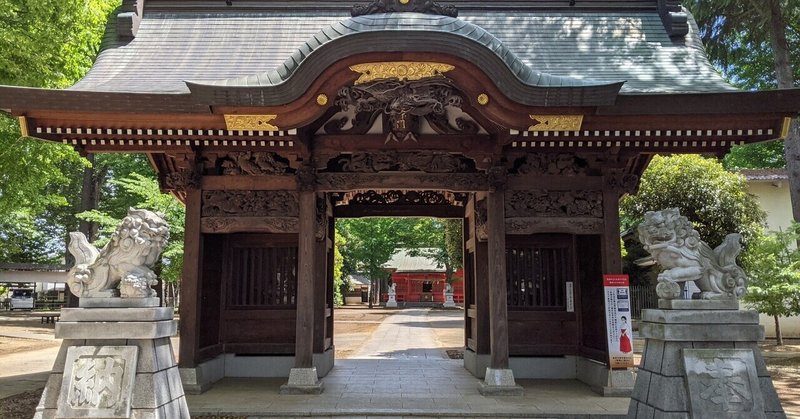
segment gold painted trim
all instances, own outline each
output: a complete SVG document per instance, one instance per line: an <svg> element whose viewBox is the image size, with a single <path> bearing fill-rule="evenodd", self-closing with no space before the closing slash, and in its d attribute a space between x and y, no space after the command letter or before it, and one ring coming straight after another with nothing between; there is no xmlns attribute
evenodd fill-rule
<svg viewBox="0 0 800 419"><path fill-rule="evenodd" d="M490 99L488 95L484 93L480 94L479 94L477 98L477 102L481 105L485 106L486 105L489 103Z"/></svg>
<svg viewBox="0 0 800 419"><path fill-rule="evenodd" d="M410 80L419 80L436 76L452 70L456 67L448 64L432 62L374 62L372 63L366 63L350 66L351 70L362 75L353 83L357 85L368 83L377 80L389 79Z"/></svg>
<svg viewBox="0 0 800 419"><path fill-rule="evenodd" d="M327 105L328 101L328 99L327 95L323 94L319 94L316 99L317 104L321 106L323 106Z"/></svg>
<svg viewBox="0 0 800 419"><path fill-rule="evenodd" d="M20 128L21 136L24 137L29 137L29 133L27 124L27 120L25 116L19 116L18 119Z"/></svg>
<svg viewBox="0 0 800 419"><path fill-rule="evenodd" d="M793 118L787 117L785 118L784 118L779 139L785 139L788 137L791 125L792 119Z"/></svg>
<svg viewBox="0 0 800 419"><path fill-rule="evenodd" d="M226 124L228 130L249 131L280 131L279 127L270 123L276 119L278 115L230 115L226 114L224 116Z"/></svg>
<svg viewBox="0 0 800 419"><path fill-rule="evenodd" d="M583 119L583 115L529 115L536 123L528 128L528 131L577 131L581 129Z"/></svg>

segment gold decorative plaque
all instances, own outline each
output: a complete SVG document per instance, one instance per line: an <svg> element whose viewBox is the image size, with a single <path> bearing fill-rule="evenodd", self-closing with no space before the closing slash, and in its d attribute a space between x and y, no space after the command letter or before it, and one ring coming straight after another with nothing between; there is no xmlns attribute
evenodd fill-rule
<svg viewBox="0 0 800 419"><path fill-rule="evenodd" d="M325 106L328 102L328 98L327 95L323 94L319 94L316 99L317 103L321 106Z"/></svg>
<svg viewBox="0 0 800 419"><path fill-rule="evenodd" d="M18 119L20 128L21 136L24 137L28 137L29 135L27 124L27 121L25 116L19 116Z"/></svg>
<svg viewBox="0 0 800 419"><path fill-rule="evenodd" d="M350 67L351 70L362 75L353 83L356 85L368 83L377 80L387 79L412 80L419 80L436 76L452 70L456 67L448 64L431 62L375 62L354 65Z"/></svg>
<svg viewBox="0 0 800 419"><path fill-rule="evenodd" d="M786 117L784 119L779 139L784 139L788 137L792 120L792 118Z"/></svg>
<svg viewBox="0 0 800 419"><path fill-rule="evenodd" d="M226 125L228 130L251 131L279 131L278 127L269 123L277 118L277 115L228 115L224 115Z"/></svg>
<svg viewBox="0 0 800 419"><path fill-rule="evenodd" d="M484 93L483 93L479 95L478 94L477 101L479 104L484 106L488 104L490 99L488 95Z"/></svg>
<svg viewBox="0 0 800 419"><path fill-rule="evenodd" d="M535 123L528 128L528 131L577 131L581 129L583 119L583 115L530 115L530 117Z"/></svg>

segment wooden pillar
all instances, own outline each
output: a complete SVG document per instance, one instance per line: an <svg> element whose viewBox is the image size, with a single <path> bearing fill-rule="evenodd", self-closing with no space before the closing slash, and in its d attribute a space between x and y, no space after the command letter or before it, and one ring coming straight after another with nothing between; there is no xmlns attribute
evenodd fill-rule
<svg viewBox="0 0 800 419"><path fill-rule="evenodd" d="M201 279L202 272L200 266L202 249L201 220L201 190L197 188L187 188L185 206L184 261L180 292L180 335L179 366L183 368L196 367L198 360L201 301Z"/></svg>
<svg viewBox="0 0 800 419"><path fill-rule="evenodd" d="M490 321L490 368L498 370L508 369L509 361L507 306L506 261L504 199L505 194L503 190L496 190L488 193L487 200L488 254L488 278Z"/></svg>
<svg viewBox="0 0 800 419"><path fill-rule="evenodd" d="M627 190L633 190L638 183L638 179L635 175L625 174L618 170L607 170L604 176L604 185L602 194L603 204L604 227L603 231L602 246L603 274L622 274L622 269L620 234L619 205L620 196Z"/></svg>
<svg viewBox="0 0 800 419"><path fill-rule="evenodd" d="M313 364L314 318L315 303L314 298L315 282L315 253L316 195L313 190L302 190L298 192L299 197L299 229L298 252L298 269L296 305L296 333L295 356L295 368L312 368Z"/></svg>
<svg viewBox="0 0 800 419"><path fill-rule="evenodd" d="M317 236L321 233L320 226L315 224L315 236L316 240L314 245L315 249L315 270L313 275L315 283L314 304L314 353L323 353L325 350L325 325L327 306L327 274L328 268L327 263L328 259L327 252L327 234L322 233L322 237ZM325 213L325 207L319 207L317 211L323 211L323 216L327 217ZM328 225L326 217L325 226L326 230Z"/></svg>

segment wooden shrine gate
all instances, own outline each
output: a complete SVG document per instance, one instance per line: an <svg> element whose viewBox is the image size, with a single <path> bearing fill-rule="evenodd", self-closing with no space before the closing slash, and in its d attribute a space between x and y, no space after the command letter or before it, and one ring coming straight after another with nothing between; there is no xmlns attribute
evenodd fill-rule
<svg viewBox="0 0 800 419"><path fill-rule="evenodd" d="M378 0L355 5L340 0L219 2L215 0L125 1L106 35L100 55L86 78L67 90L0 86L0 111L18 117L22 135L70 145L82 153L147 152L162 187L186 203L185 242L180 314L180 364L188 391L202 391L223 376L285 376L313 382L333 366L332 248L334 219L338 216L447 214L465 219L466 339L465 367L478 377L491 369L486 385L502 381L501 391L516 389L510 371L520 377L577 378L601 388L614 381L605 364L607 354L601 295L601 274L621 274L618 205L620 196L633 190L653 153L724 153L734 145L786 138L800 102L800 89L757 92L737 91L716 73L704 55L694 22L675 1L631 0L566 3L504 1L484 2L453 0L453 6L418 0Z"/></svg>

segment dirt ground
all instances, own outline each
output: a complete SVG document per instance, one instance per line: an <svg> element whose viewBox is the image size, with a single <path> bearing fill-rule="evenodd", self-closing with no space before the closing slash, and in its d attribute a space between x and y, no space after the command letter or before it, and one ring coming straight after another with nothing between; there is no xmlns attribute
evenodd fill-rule
<svg viewBox="0 0 800 419"><path fill-rule="evenodd" d="M800 339L787 339L783 347L775 346L774 341L766 341L761 347L775 386L788 417L800 418ZM21 313L0 312L0 367L5 362L12 362L14 354L59 346L60 342L56 340L29 339L9 336L32 336L44 338L52 336L54 326L50 324L40 324L40 318L33 313L19 312ZM369 309L361 306L338 308L335 313L336 358L347 358L358 346L364 342L385 318L395 311L381 308ZM41 393L41 389L26 392L0 400L0 419L28 419L32 417ZM444 348L452 348L455 352L463 339L463 331L456 329L435 329L438 343Z"/></svg>

